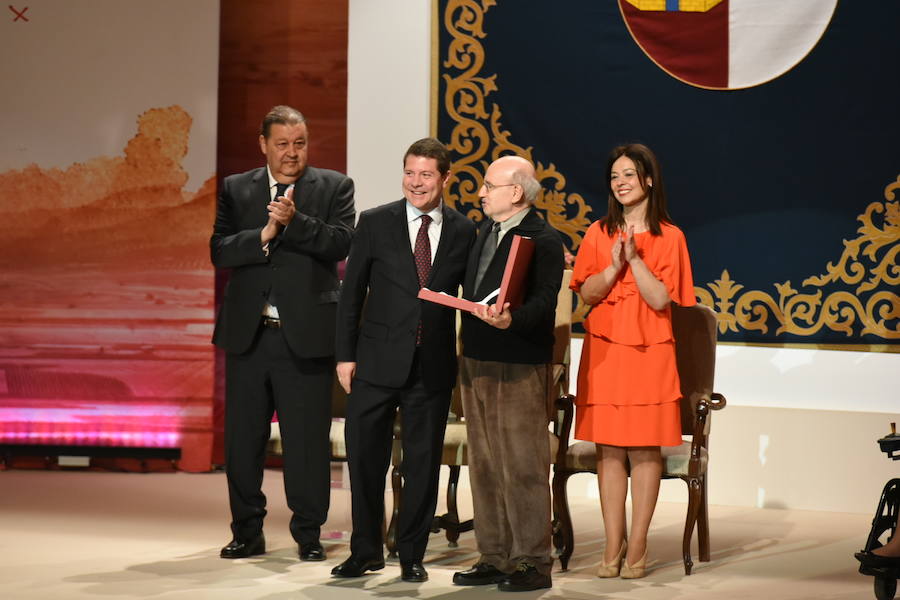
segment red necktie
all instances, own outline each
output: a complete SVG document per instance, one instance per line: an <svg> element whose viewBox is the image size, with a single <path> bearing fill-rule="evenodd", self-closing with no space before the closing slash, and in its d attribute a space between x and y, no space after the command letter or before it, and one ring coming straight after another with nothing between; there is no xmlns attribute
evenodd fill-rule
<svg viewBox="0 0 900 600"><path fill-rule="evenodd" d="M428 228L432 220L431 216L425 215L421 215L421 224L416 237L414 251L414 258L418 275L419 283L421 287L425 287L430 272L431 264L431 251L430 242L428 234Z"/></svg>
<svg viewBox="0 0 900 600"><path fill-rule="evenodd" d="M428 228L433 218L427 215L421 215L421 224L416 237L414 250L413 254L419 281L420 287L424 287L427 282L431 266L431 251L430 240L428 234ZM422 323L420 319L417 329L416 338L416 346L421 345L422 339Z"/></svg>

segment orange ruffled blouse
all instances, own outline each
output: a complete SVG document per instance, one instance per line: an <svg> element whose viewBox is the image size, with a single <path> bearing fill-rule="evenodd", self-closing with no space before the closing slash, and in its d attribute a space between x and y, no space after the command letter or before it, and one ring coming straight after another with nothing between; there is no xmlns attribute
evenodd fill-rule
<svg viewBox="0 0 900 600"><path fill-rule="evenodd" d="M659 311L652 309L642 298L630 267L626 263L606 297L591 309L584 323L586 331L578 377L576 438L620 446L677 445L681 440L679 409L680 385L676 367L670 308ZM651 273L665 285L672 301L683 306L696 304L689 257L683 232L675 225L661 224L661 236L654 236L649 231L635 234L635 243L639 254ZM578 293L588 277L604 270L611 263L611 249L615 240L596 222L589 227L576 259L571 288Z"/></svg>

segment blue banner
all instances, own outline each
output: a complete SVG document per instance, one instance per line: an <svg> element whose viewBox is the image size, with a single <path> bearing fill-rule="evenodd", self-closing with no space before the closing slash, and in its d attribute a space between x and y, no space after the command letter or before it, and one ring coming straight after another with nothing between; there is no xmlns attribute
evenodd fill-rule
<svg viewBox="0 0 900 600"><path fill-rule="evenodd" d="M900 76L900 3L869 0L760 0L749 4L740 0L643 0L542 2L538 0L437 0L436 136L450 145L455 161L448 200L475 220L482 218L477 192L486 166L499 155L515 153L533 160L544 188L537 207L576 252L588 225L605 214L607 201L604 177L607 153L617 144L636 141L650 145L661 161L671 216L685 232L691 254L697 299L717 310L721 341L848 347L884 351L900 351L900 268L897 264L900 234ZM575 313L580 320L588 309L580 305Z"/></svg>

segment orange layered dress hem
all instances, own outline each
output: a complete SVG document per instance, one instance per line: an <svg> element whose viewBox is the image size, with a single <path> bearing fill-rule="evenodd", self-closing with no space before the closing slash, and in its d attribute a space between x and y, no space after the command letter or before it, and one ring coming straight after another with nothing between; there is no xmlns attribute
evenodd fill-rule
<svg viewBox="0 0 900 600"><path fill-rule="evenodd" d="M574 435L576 439L600 444L624 447L659 446L679 446L682 442L680 427L680 402L676 400L668 403L647 405L628 405L590 404L576 406L576 425Z"/></svg>

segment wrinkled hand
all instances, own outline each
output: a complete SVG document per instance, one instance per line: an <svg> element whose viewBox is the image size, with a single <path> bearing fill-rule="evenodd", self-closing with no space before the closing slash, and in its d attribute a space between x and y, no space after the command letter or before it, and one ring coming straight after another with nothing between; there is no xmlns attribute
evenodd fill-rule
<svg viewBox="0 0 900 600"><path fill-rule="evenodd" d="M278 197L269 203L267 207L270 222L274 221L283 226L289 225L296 212L296 208L293 200L294 188L290 187L287 191L285 196Z"/></svg>
<svg viewBox="0 0 900 600"><path fill-rule="evenodd" d="M336 373L338 378L338 382L347 394L351 394L351 384L352 380L355 375L356 366L357 362L338 362L336 366Z"/></svg>
<svg viewBox="0 0 900 600"><path fill-rule="evenodd" d="M507 329L511 323L511 315L509 309L510 303L504 303L502 311L498 311L496 305L480 305L476 308L474 313L479 319L496 328L501 329Z"/></svg>

